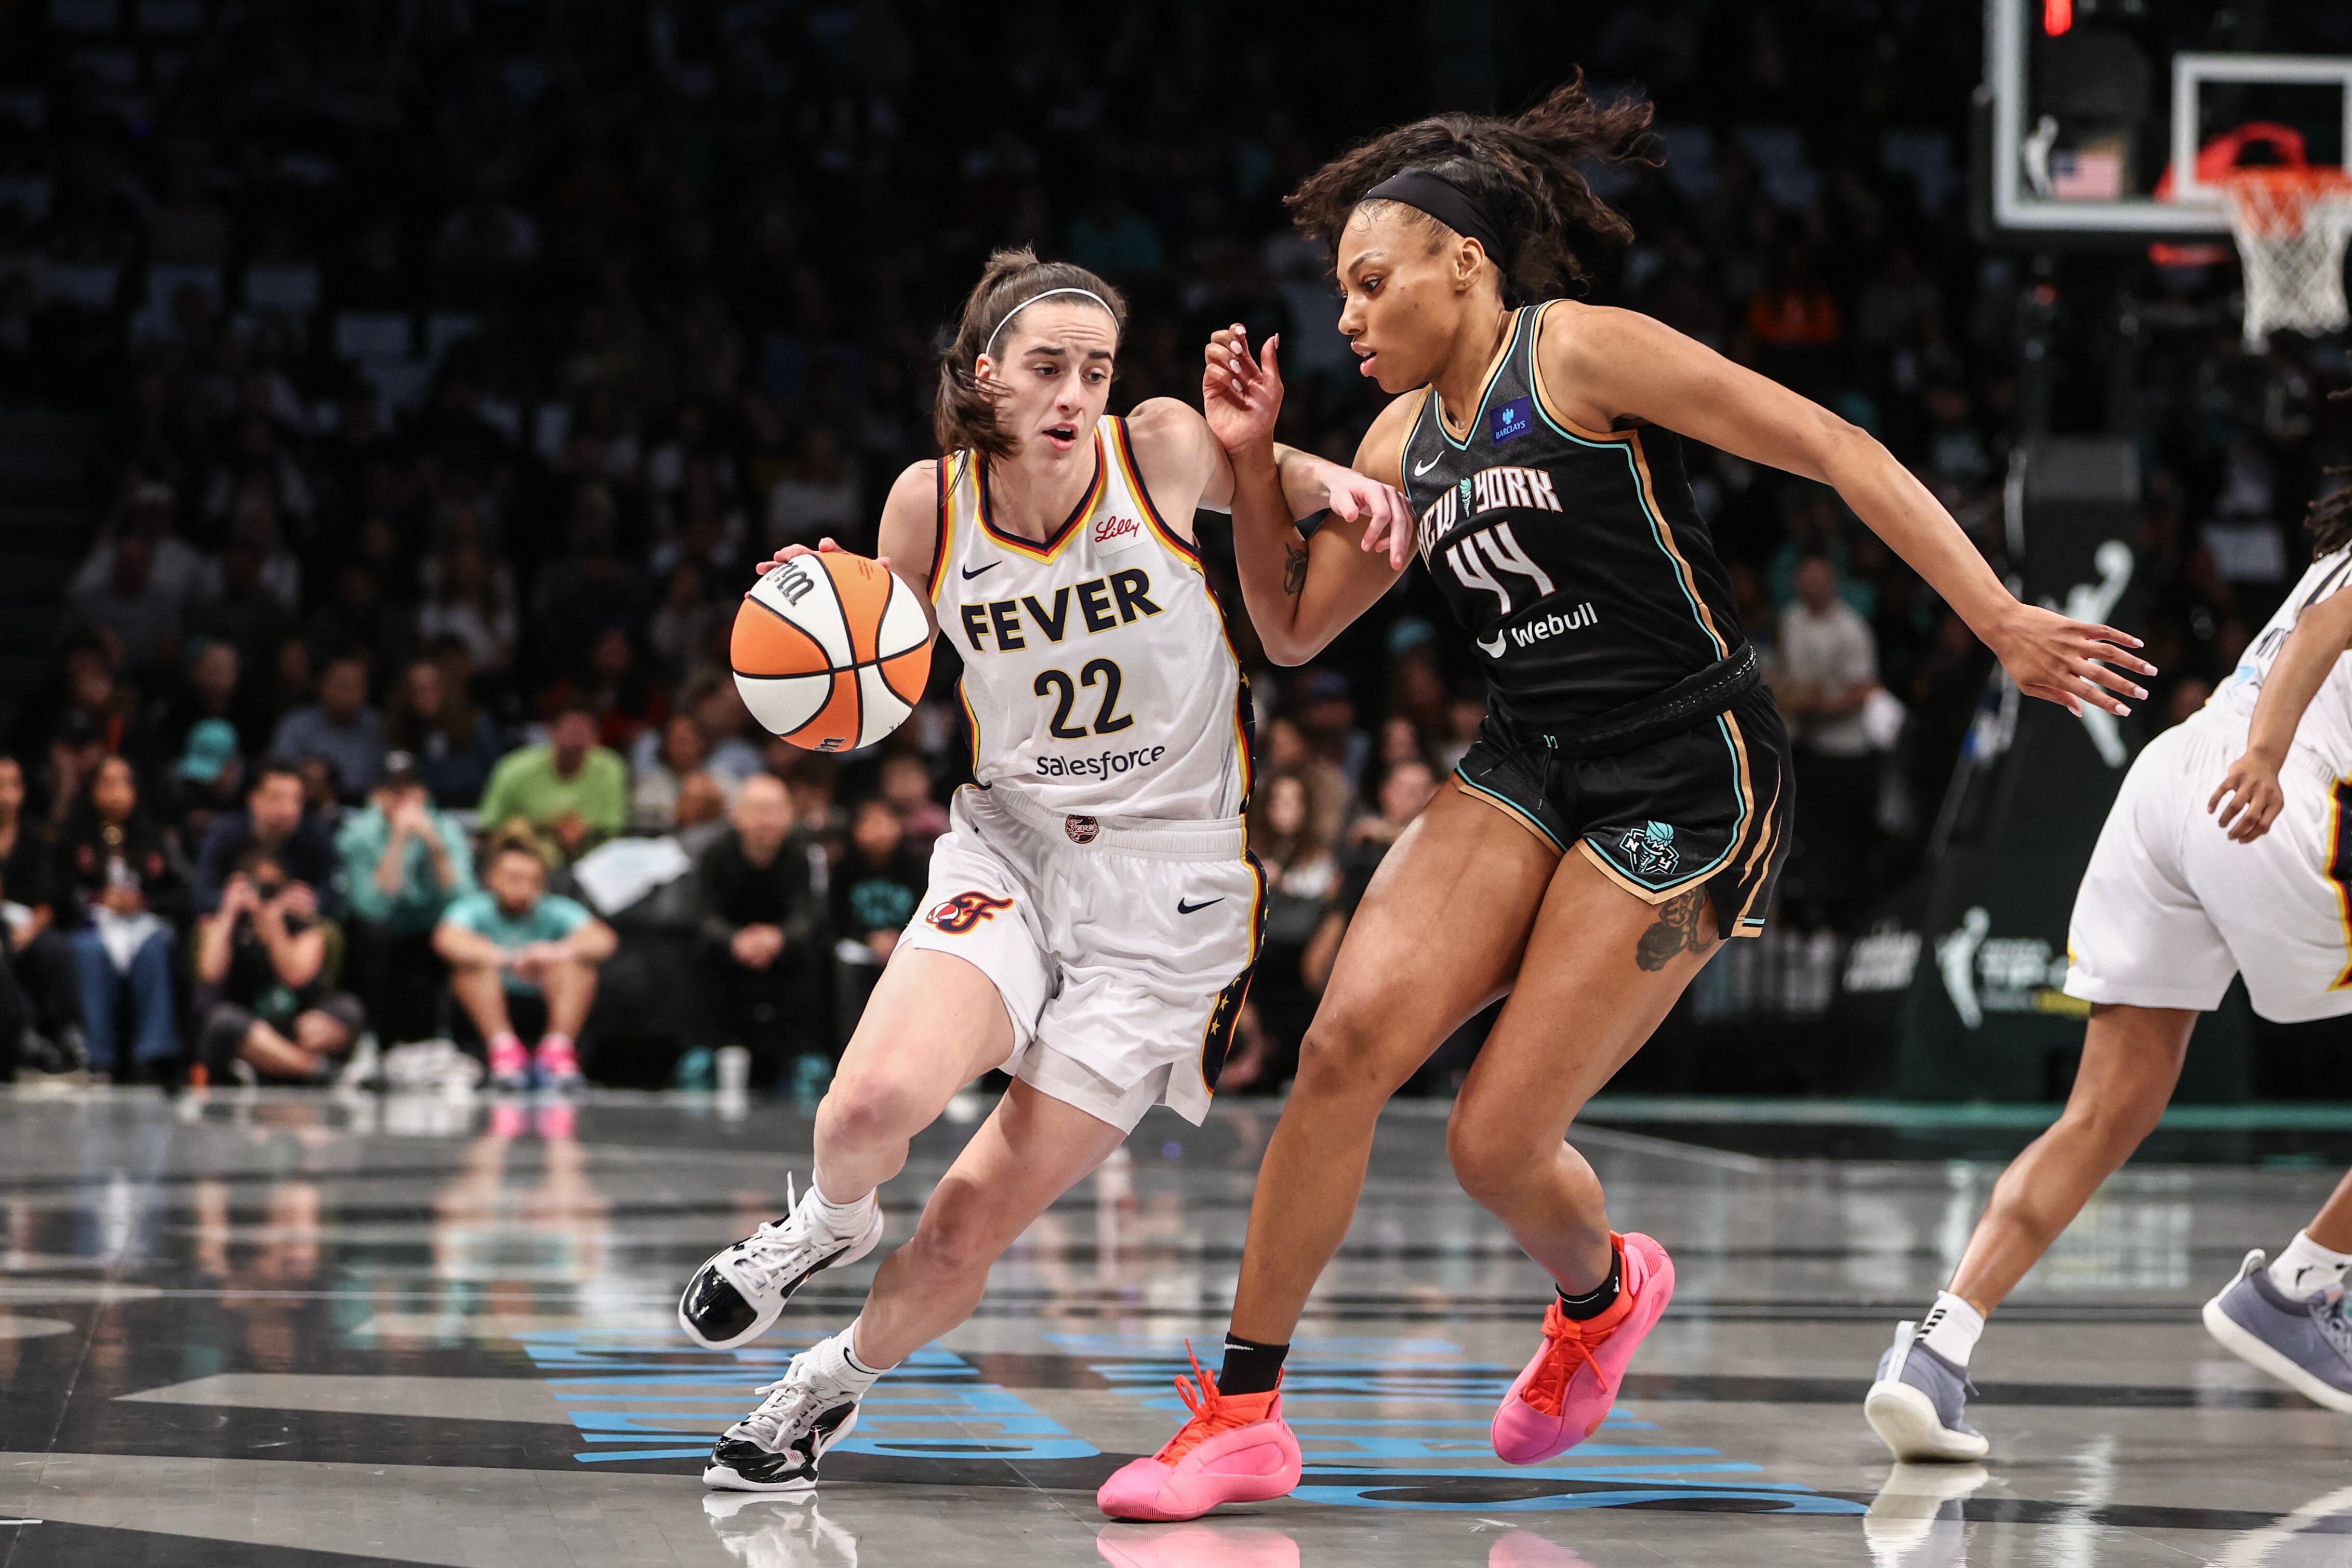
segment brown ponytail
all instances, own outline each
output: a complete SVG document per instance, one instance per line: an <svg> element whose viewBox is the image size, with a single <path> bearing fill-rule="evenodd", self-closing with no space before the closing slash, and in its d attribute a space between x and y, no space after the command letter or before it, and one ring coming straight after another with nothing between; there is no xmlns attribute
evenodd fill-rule
<svg viewBox="0 0 2352 1568"><path fill-rule="evenodd" d="M1051 289L1078 289L1092 293L1108 305L1122 332L1128 310L1122 294L1091 272L1070 263L1042 261L1026 247L996 250L965 303L954 339L942 357L933 416L934 436L944 454L968 448L996 459L1011 456L1015 443L998 425L995 409L1001 392L980 381L976 360L1014 310Z"/></svg>
<svg viewBox="0 0 2352 1568"><path fill-rule="evenodd" d="M1397 128L1360 144L1316 172L1285 200L1299 230L1335 247L1348 219L1374 185L1408 169L1428 169L1458 187L1484 208L1503 233L1509 254L1490 257L1501 274L1506 304L1548 297L1587 278L1574 244L1581 238L1623 243L1633 236L1629 222L1594 193L1579 165L1589 162L1656 163L1646 132L1654 112L1646 100L1629 98L1603 103L1587 94L1580 71L1534 108L1514 119L1450 112ZM1414 216L1441 236L1451 230L1415 209Z"/></svg>

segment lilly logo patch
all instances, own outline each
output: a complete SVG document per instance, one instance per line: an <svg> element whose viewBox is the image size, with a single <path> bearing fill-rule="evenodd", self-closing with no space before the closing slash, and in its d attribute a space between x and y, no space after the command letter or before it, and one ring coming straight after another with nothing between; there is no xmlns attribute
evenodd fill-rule
<svg viewBox="0 0 2352 1568"><path fill-rule="evenodd" d="M1126 549L1140 542L1142 535L1140 524L1136 519L1119 516L1099 518L1091 525L1091 542L1098 550L1111 552Z"/></svg>

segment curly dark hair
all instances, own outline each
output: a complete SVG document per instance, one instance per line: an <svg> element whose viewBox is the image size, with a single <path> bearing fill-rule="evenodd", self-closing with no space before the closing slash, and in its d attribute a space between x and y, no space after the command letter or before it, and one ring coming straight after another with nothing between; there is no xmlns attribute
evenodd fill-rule
<svg viewBox="0 0 2352 1568"><path fill-rule="evenodd" d="M934 435L944 454L969 448L990 458L1009 458L1015 443L997 424L996 406L1000 394L980 381L975 362L990 340L1013 310L1050 289L1082 289L1106 302L1123 333L1128 305L1118 290L1087 269L1070 263L1044 261L1025 247L993 251L981 279L966 300L954 337L942 355L933 416Z"/></svg>
<svg viewBox="0 0 2352 1568"><path fill-rule="evenodd" d="M1510 255L1492 257L1501 277L1506 303L1515 304L1555 294L1587 279L1578 241L1627 242L1633 235L1628 220L1594 193L1580 165L1596 163L1657 163L1656 141L1647 133L1654 110L1643 98L1598 100L1588 92L1581 71L1516 119L1449 112L1395 128L1358 145L1314 173L1285 199L1298 229L1334 248L1349 218L1374 185L1407 169L1426 169L1451 182L1479 203L1501 228ZM1454 232L1434 218L1410 208L1439 241Z"/></svg>

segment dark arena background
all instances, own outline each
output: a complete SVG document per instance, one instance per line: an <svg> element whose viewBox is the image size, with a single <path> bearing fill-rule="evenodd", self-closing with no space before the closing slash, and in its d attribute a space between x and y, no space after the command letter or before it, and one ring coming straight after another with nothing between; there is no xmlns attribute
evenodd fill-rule
<svg viewBox="0 0 2352 1568"><path fill-rule="evenodd" d="M2025 1279L1973 1362L1982 1465L1892 1465L1861 1414L1876 1356L1948 1278L2004 1163L2059 1116L2090 1009L2063 992L2072 898L2130 758L2207 702L2305 566L2305 512L2352 460L2352 364L2337 320L2250 335L2248 272L2219 194L2233 163L2339 169L2352 121L2352 6L2321 0L1458 0L1056 5L903 0L0 0L0 1566L1070 1563L1637 1568L1656 1563L2309 1567L2352 1562L2352 1426L2223 1352L2198 1319L2247 1248L2284 1246L2352 1159L2352 1024L2263 1022L2239 986L2198 1025L2172 1111ZM2163 673L2120 724L2023 701L1967 626L1825 487L1693 445L1690 485L1796 739L1797 834L1764 937L1727 945L1569 1135L1611 1185L1612 1215L1675 1249L1680 1289L1592 1441L1537 1468L1500 1465L1485 1431L1552 1284L1452 1177L1444 1128L1484 1022L1450 1038L1384 1114L1363 1207L1309 1306L1286 1398L1307 1468L1293 1495L1177 1526L1106 1523L1093 1489L1183 1418L1169 1380L1223 1333L1255 1173L1339 943L1379 861L1470 745L1487 700L1474 656L1420 568L1308 665L1269 661L1240 603L1225 517L1198 524L1254 696L1253 846L1268 870L1265 946L1205 1126L1156 1111L999 1262L978 1314L882 1382L813 1499L704 1490L701 1458L795 1352L845 1322L1004 1081L961 1094L887 1187L884 1251L802 1290L763 1342L701 1352L676 1326L679 1284L807 1180L814 1114L971 769L951 638L911 720L866 752L803 752L753 725L729 676L728 629L758 562L824 535L867 553L893 477L935 451L929 409L953 316L992 248L1029 244L1116 282L1133 303L1110 405L1199 396L1202 342L1229 322L1283 336L1284 440L1346 463L1381 400L1348 352L1328 255L1288 227L1282 195L1357 139L1439 110L1517 112L1581 68L1595 94L1654 101L1653 163L1589 172L1637 237L1586 249L1589 300L1641 310L1835 410L1911 468L2021 595L2134 632ZM458 889L380 880L396 838L469 886L491 838L516 840L617 935L578 1039L584 1088L497 1091L431 937ZM256 1061L221 1021L296 1007L230 933L263 906L325 935L301 1002L354 1024L336 1051ZM781 833L777 961L744 981L721 851Z"/></svg>

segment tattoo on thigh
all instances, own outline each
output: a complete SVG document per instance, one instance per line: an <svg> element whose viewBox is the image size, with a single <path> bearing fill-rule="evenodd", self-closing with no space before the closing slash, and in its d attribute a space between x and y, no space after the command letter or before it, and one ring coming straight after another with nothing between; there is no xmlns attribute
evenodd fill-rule
<svg viewBox="0 0 2352 1568"><path fill-rule="evenodd" d="M1708 928L1709 898L1703 886L1674 898L1657 908L1658 920L1638 938L1635 956L1639 968L1653 972L1664 969L1675 957L1685 952L1703 952L1716 942L1716 933Z"/></svg>
<svg viewBox="0 0 2352 1568"><path fill-rule="evenodd" d="M1296 596L1302 592L1307 571L1308 552L1302 542L1293 542L1286 545L1286 558L1283 579L1284 591L1287 595Z"/></svg>

